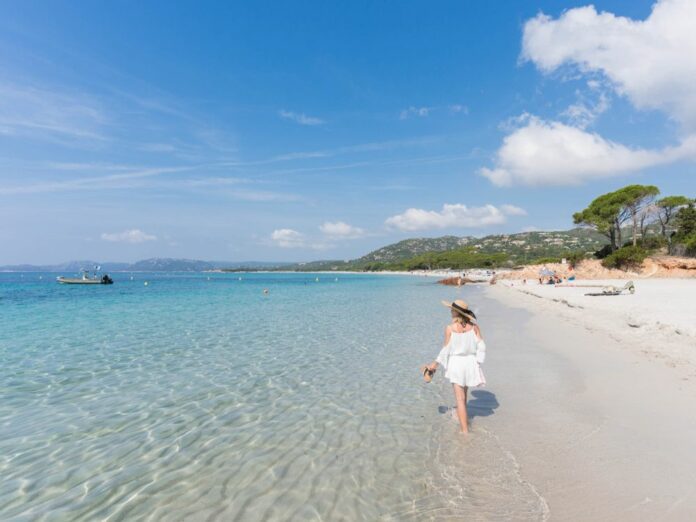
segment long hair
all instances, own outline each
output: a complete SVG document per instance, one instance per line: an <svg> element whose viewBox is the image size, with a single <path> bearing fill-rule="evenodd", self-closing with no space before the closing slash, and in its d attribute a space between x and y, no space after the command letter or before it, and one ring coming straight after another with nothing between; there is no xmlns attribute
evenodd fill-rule
<svg viewBox="0 0 696 522"><path fill-rule="evenodd" d="M452 316L453 322L460 324L465 327L468 324L474 324L470 317L466 315L461 313L454 309L452 309Z"/></svg>

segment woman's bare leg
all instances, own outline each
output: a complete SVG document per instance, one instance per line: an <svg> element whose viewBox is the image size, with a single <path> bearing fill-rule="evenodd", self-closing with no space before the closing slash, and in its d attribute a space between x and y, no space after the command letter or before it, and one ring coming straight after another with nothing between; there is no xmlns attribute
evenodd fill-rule
<svg viewBox="0 0 696 522"><path fill-rule="evenodd" d="M466 400L467 390L466 388L456 384L453 384L454 392L457 405L457 413L461 428L462 433L468 433L468 424L467 417Z"/></svg>

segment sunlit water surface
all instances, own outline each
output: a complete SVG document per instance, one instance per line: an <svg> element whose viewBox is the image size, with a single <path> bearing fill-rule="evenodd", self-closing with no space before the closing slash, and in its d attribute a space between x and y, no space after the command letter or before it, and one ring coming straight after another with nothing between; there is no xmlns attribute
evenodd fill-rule
<svg viewBox="0 0 696 522"><path fill-rule="evenodd" d="M419 277L309 274L132 274L114 274L114 286L65 286L55 283L55 274L0 274L0 519L5 520L435 520L538 519L546 509L531 487L520 478L515 461L475 417L472 437L461 438L448 409L452 394L444 383L423 384L417 367L437 354L447 314L439 299L452 299L455 291ZM482 419L495 411L495 395L481 391L469 408ZM478 291L465 289L465 299Z"/></svg>

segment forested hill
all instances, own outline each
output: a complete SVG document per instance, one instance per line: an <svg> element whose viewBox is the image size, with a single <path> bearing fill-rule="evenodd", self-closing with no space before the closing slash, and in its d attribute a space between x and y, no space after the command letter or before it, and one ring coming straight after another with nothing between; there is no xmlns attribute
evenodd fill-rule
<svg viewBox="0 0 696 522"><path fill-rule="evenodd" d="M606 237L591 230L578 228L566 231L539 231L510 234L489 235L481 238L448 236L436 238L421 238L409 239L383 247L355 260L347 261L321 261L299 264L292 268L299 270L353 270L410 269L427 266L440 267L451 265L452 268L469 266L499 266L520 264L547 258L561 258L572 253L581 252L587 254L595 252L608 243Z"/></svg>

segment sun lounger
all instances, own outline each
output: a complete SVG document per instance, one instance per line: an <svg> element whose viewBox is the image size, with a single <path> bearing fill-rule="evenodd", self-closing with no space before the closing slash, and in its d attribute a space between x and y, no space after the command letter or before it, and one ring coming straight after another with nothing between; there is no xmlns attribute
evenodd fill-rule
<svg viewBox="0 0 696 522"><path fill-rule="evenodd" d="M635 286L632 281L628 281L622 288L618 288L614 286L610 286L604 287L601 292L591 293L586 293L585 296L614 296L621 295L624 291L628 291L631 295L635 293Z"/></svg>

